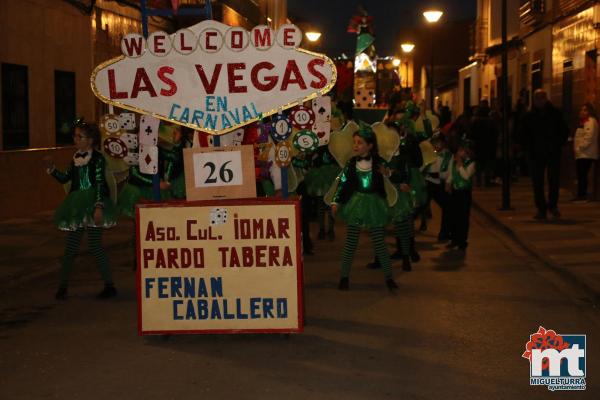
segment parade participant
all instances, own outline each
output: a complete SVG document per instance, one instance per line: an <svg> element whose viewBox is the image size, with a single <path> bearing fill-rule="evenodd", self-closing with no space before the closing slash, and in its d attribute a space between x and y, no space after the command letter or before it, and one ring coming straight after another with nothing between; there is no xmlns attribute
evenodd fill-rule
<svg viewBox="0 0 600 400"><path fill-rule="evenodd" d="M396 188L398 195L398 199L395 205L391 210L394 226L396 245L396 252L390 257L395 259L402 258L402 269L408 272L412 270L410 255L411 249L414 245L414 224L413 217L415 200L413 194L410 184L412 171L407 157L401 152L394 156L388 165L391 171L390 179ZM406 137L401 139L401 147L406 144ZM375 264L379 264L377 259Z"/></svg>
<svg viewBox="0 0 600 400"><path fill-rule="evenodd" d="M413 101L407 101L401 111L401 114L396 114L393 123L398 131L400 136L404 138L403 143L399 148L401 157L406 157L410 171L410 187L414 201L415 211L415 215L420 215L427 202L426 184L420 169L423 163L423 157L419 144L423 141L429 139L433 133L432 124L425 111L425 102L421 101L419 108ZM419 262L420 256L415 247L414 223L411 223L409 227L411 236L410 257L412 262ZM415 123L422 115L423 128L419 131Z"/></svg>
<svg viewBox="0 0 600 400"><path fill-rule="evenodd" d="M110 198L108 186L105 179L105 168L106 162L101 153L96 150L100 141L100 134L97 126L79 119L74 123L73 136L74 143L77 150L66 172L59 171L55 166L51 158L45 158L47 172L62 184L70 183L69 194L55 212L54 220L60 230L68 231L65 252L62 259L59 277L59 286L54 298L61 300L65 300L74 259L78 252L81 240L87 230L89 248L97 263L105 286L103 290L98 294L97 298L110 298L117 294L112 278L107 257L101 243L102 229L113 227L116 223L116 209Z"/></svg>
<svg viewBox="0 0 600 400"><path fill-rule="evenodd" d="M329 151L327 146L321 146L310 159L311 163L304 178L308 195L316 200L318 222L319 226L318 239L325 239L326 236L329 240L335 239L334 220L330 210L323 201L323 197L331 186L337 176L340 172L340 169L332 155ZM325 230L325 225L327 219L327 233Z"/></svg>
<svg viewBox="0 0 600 400"><path fill-rule="evenodd" d="M353 149L355 156L348 161L339 178L339 182L331 206L334 217L338 214L348 227L348 232L342 256L341 278L339 284L339 290L349 290L349 275L353 257L356 249L361 228L368 229L376 254L382 265L387 287L391 290L397 289L397 285L393 279L389 254L384 243L384 230L389 220L389 211L384 184L384 178L380 170L384 167L378 153L377 139L371 127L362 123L360 127L353 135Z"/></svg>
<svg viewBox="0 0 600 400"><path fill-rule="evenodd" d="M166 149L162 150L166 163L164 176L164 180L168 185L168 198L181 199L185 199L186 193L184 169L183 152L186 143L181 130L190 128L181 127L173 130L173 144L172 148L168 150Z"/></svg>
<svg viewBox="0 0 600 400"><path fill-rule="evenodd" d="M413 219L414 211L414 197L410 185L411 169L406 151L399 150L408 144L406 130L398 131L396 123L389 123L389 126L397 133L400 138L400 146L390 161L386 166L389 172L390 180L394 185L398 194L398 199L395 204L390 210L391 218L394 224L394 229L396 244L396 252L391 255L391 259L403 259L402 269L406 271L412 271L410 259L410 254L411 244L414 237ZM367 267L373 269L381 268L381 264L377 256L373 262L368 264Z"/></svg>
<svg viewBox="0 0 600 400"><path fill-rule="evenodd" d="M438 236L438 241L445 241L450 239L449 221L450 213L448 209L449 201L448 195L445 190L445 183L448 177L448 170L453 157L452 153L447 149L444 135L439 133L435 133L431 140L432 145L436 153L436 157L434 161L426 166L423 171L427 185L427 189L429 198L433 199L439 207L441 211L441 224Z"/></svg>
<svg viewBox="0 0 600 400"><path fill-rule="evenodd" d="M475 162L472 159L471 143L468 141L464 141L460 145L449 168L448 179L446 183L446 189L450 196L451 229L452 239L446 248L452 248L457 247L462 251L466 250L468 244L467 240L468 238L470 214L472 199L473 176L476 170Z"/></svg>

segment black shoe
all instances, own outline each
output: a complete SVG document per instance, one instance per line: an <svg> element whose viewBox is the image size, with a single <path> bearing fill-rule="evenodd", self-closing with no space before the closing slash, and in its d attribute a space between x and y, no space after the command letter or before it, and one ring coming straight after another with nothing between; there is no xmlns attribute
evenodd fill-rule
<svg viewBox="0 0 600 400"><path fill-rule="evenodd" d="M386 283L387 288L391 291L395 291L395 289L398 289L398 285L396 283L393 279L394 278L388 278L385 283Z"/></svg>
<svg viewBox="0 0 600 400"><path fill-rule="evenodd" d="M324 230L319 230L317 238L320 240L326 239L325 238L326 235Z"/></svg>
<svg viewBox="0 0 600 400"><path fill-rule="evenodd" d="M546 213L544 212L538 211L533 217L533 219L538 220L546 220L547 218Z"/></svg>
<svg viewBox="0 0 600 400"><path fill-rule="evenodd" d="M402 260L402 270L405 271L409 272L412 271L412 267L411 264L410 259L408 256L404 256Z"/></svg>
<svg viewBox="0 0 600 400"><path fill-rule="evenodd" d="M467 244L460 244L462 245L458 245L458 250L462 251L462 252L466 251L467 247Z"/></svg>
<svg viewBox="0 0 600 400"><path fill-rule="evenodd" d="M67 288L60 287L57 291L55 295L55 299L60 300L66 300L68 296L67 293Z"/></svg>
<svg viewBox="0 0 600 400"><path fill-rule="evenodd" d="M400 250L395 250L397 251L392 254L391 254L390 258L394 260L401 259L402 259L403 255L403 252Z"/></svg>
<svg viewBox="0 0 600 400"><path fill-rule="evenodd" d="M419 230L420 232L424 232L427 231L427 223L426 221L422 221L420 225Z"/></svg>
<svg viewBox="0 0 600 400"><path fill-rule="evenodd" d="M410 258L412 262L419 262L421 258L418 252L413 248L410 253Z"/></svg>
<svg viewBox="0 0 600 400"><path fill-rule="evenodd" d="M457 242L451 241L446 247L447 249L451 249L459 246Z"/></svg>
<svg viewBox="0 0 600 400"><path fill-rule="evenodd" d="M553 218L557 219L561 217L561 215L560 211L556 208L552 209L550 209L549 212L552 216Z"/></svg>
<svg viewBox="0 0 600 400"><path fill-rule="evenodd" d="M327 234L327 237L329 241L334 241L335 239L335 234L334 230L330 230Z"/></svg>
<svg viewBox="0 0 600 400"><path fill-rule="evenodd" d="M113 285L106 285L102 291L97 295L97 298L102 299L106 299L117 296L117 291Z"/></svg>
<svg viewBox="0 0 600 400"><path fill-rule="evenodd" d="M440 233L437 238L438 242L444 242L450 240L450 239L449 235Z"/></svg>
<svg viewBox="0 0 600 400"><path fill-rule="evenodd" d="M368 264L367 265L366 267L369 269L380 269L381 267L380 261L376 260L375 261Z"/></svg>
<svg viewBox="0 0 600 400"><path fill-rule="evenodd" d="M346 278L341 278L338 287L338 289L343 291L347 291L349 288L349 278L345 277Z"/></svg>

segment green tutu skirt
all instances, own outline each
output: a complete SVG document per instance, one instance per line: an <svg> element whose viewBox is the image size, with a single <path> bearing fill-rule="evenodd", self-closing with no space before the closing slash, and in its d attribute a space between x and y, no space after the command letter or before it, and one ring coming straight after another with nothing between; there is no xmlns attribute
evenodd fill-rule
<svg viewBox="0 0 600 400"><path fill-rule="evenodd" d="M396 202L394 206L390 208L390 211L392 219L395 222L403 221L410 217L414 211L414 200L411 192L403 192L398 189L398 197Z"/></svg>
<svg viewBox="0 0 600 400"><path fill-rule="evenodd" d="M54 220L59 230L70 231L74 231L80 228L95 227L109 228L116 225L118 214L116 207L110 198L106 198L103 203L104 206L103 211L102 221L98 226L95 222L93 217L96 203L96 190L92 188L78 191L70 192L62 203L56 210L54 216Z"/></svg>
<svg viewBox="0 0 600 400"><path fill-rule="evenodd" d="M317 197L321 197L325 195L341 170L338 165L331 164L309 170L305 176L304 179L309 196Z"/></svg>
<svg viewBox="0 0 600 400"><path fill-rule="evenodd" d="M152 187L141 187L133 185L127 182L124 186L119 195L117 201L118 208L120 213L131 218L135 218L135 205L141 200L152 200Z"/></svg>
<svg viewBox="0 0 600 400"><path fill-rule="evenodd" d="M390 217L389 207L385 199L374 193L367 193L355 192L347 203L341 205L338 213L339 217L348 225L360 226L366 228L384 227L389 223Z"/></svg>
<svg viewBox="0 0 600 400"><path fill-rule="evenodd" d="M426 182L421 172L418 168L411 168L410 173L410 181L411 193L413 197L414 201L414 206L419 207L425 205L427 201L427 197Z"/></svg>

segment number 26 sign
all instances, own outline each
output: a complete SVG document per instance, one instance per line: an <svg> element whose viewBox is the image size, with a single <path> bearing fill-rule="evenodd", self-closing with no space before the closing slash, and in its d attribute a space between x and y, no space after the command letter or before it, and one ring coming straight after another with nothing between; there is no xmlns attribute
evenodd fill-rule
<svg viewBox="0 0 600 400"><path fill-rule="evenodd" d="M198 148L184 149L184 160L187 200L193 200L251 198L256 197L253 149L252 145L212 148Z"/></svg>

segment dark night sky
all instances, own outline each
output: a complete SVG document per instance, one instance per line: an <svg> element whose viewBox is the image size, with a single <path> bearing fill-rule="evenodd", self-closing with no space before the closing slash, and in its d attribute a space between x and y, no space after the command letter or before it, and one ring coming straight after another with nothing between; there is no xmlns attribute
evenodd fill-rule
<svg viewBox="0 0 600 400"><path fill-rule="evenodd" d="M424 25L424 19L421 13L431 4L436 6L445 13L440 22L447 21L457 21L474 20L476 16L476 0L443 0L432 2L425 0L346 0L342 1L322 0L288 0L288 12L290 19L309 22L322 32L322 46L320 50L332 56L340 55L343 51L349 56L353 54L356 42L356 35L345 32L351 17L355 14L359 4L363 5L368 13L374 17L375 43L377 53L381 56L393 55L399 53L399 41L398 32L403 28Z"/></svg>

